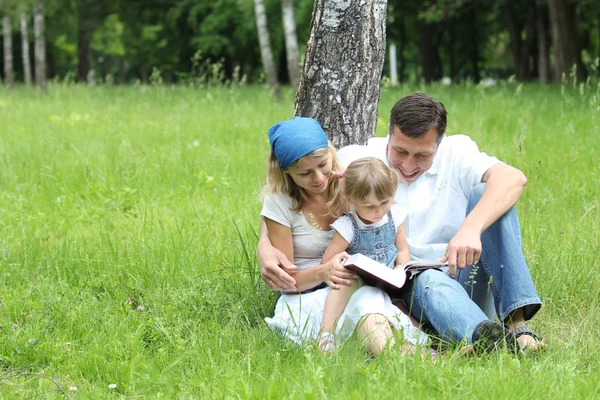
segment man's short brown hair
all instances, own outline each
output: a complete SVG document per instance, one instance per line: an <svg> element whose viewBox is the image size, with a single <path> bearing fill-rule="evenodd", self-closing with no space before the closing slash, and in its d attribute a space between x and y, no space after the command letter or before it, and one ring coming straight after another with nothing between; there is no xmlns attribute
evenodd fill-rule
<svg viewBox="0 0 600 400"><path fill-rule="evenodd" d="M423 136L433 128L437 128L438 142L444 134L446 129L447 119L447 113L443 104L424 93L418 92L400 99L391 110L389 131L391 136L396 125L403 134L409 137L418 138Z"/></svg>

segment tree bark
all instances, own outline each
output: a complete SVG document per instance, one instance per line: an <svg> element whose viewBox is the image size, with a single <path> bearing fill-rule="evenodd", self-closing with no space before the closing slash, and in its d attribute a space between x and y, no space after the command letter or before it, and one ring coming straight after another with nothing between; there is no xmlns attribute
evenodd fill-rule
<svg viewBox="0 0 600 400"><path fill-rule="evenodd" d="M20 17L20 23L22 46L22 57L24 76L24 81L26 85L30 85L32 82L32 78L30 56L29 41L27 25L27 19L25 14L21 12Z"/></svg>
<svg viewBox="0 0 600 400"><path fill-rule="evenodd" d="M34 41L35 77L36 83L40 88L45 88L46 84L46 57L45 34L44 9L43 0L36 0L34 7Z"/></svg>
<svg viewBox="0 0 600 400"><path fill-rule="evenodd" d="M577 81L584 81L587 75L581 59L579 48L577 43L575 9L573 4L568 3L564 0L547 0L550 18L551 33L554 58L554 81L561 82L563 74L568 78L572 67L575 65L577 69L576 74Z"/></svg>
<svg viewBox="0 0 600 400"><path fill-rule="evenodd" d="M386 49L386 0L316 0L313 10L310 35L301 80L296 96L295 115L315 118L321 123L328 137L336 148L352 144L365 144L368 139L374 135L377 123L381 73L383 69Z"/></svg>
<svg viewBox="0 0 600 400"><path fill-rule="evenodd" d="M281 0L285 40L285 44L287 65L288 72L291 84L296 90L298 87L301 73L299 65L299 55L298 42L294 17L293 0Z"/></svg>
<svg viewBox="0 0 600 400"><path fill-rule="evenodd" d="M280 88L277 77L271 49L266 14L263 0L254 0L256 19L261 56L266 79L269 86L278 100L281 99Z"/></svg>
<svg viewBox="0 0 600 400"><path fill-rule="evenodd" d="M13 87L14 83L13 53L12 42L12 26L11 21L9 16L3 16L2 19L3 36L4 56L4 81L5 85L9 87Z"/></svg>

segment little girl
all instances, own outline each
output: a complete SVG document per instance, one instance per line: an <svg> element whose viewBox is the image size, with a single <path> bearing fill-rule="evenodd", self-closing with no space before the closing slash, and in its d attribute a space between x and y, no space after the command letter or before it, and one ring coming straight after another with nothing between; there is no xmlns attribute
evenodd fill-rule
<svg viewBox="0 0 600 400"><path fill-rule="evenodd" d="M376 158L371 157L359 159L351 163L345 171L332 174L329 179L328 192L328 205L331 215L339 218L331 225L335 232L332 240L324 253L323 262L327 261L336 254L345 251L350 255L360 253L382 264L382 268L394 268L410 259L407 240L402 226L407 212L399 205L392 205L392 200L400 180L399 176L380 160ZM333 289L328 293L325 303L318 348L326 353L336 350L333 333L337 321L344 311L352 294L363 284L358 278L351 286L339 285L339 289ZM351 212L340 216L340 210L346 209L349 204ZM409 332L405 332L405 336L410 340Z"/></svg>

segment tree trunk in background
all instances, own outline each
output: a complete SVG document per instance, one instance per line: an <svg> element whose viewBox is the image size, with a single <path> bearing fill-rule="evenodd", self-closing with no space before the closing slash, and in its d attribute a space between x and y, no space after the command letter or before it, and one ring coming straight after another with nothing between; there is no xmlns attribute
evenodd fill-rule
<svg viewBox="0 0 600 400"><path fill-rule="evenodd" d="M539 79L541 83L548 83L550 80L550 69L549 46L548 23L548 14L547 10L544 6L542 0L536 0L537 14L536 22L538 46L538 58L537 62Z"/></svg>
<svg viewBox="0 0 600 400"><path fill-rule="evenodd" d="M419 46L421 58L422 72L423 77L426 83L439 80L442 76L441 60L440 59L438 45L435 38L435 25L427 23L421 20L419 23Z"/></svg>
<svg viewBox="0 0 600 400"><path fill-rule="evenodd" d="M280 100L281 96L279 84L277 77L271 49L266 14L263 0L254 0L256 19L261 56L265 75L268 84L277 99Z"/></svg>
<svg viewBox="0 0 600 400"><path fill-rule="evenodd" d="M141 82L144 84L148 84L149 81L148 76L148 66L144 61L140 66L140 72Z"/></svg>
<svg viewBox="0 0 600 400"><path fill-rule="evenodd" d="M473 79L475 83L479 83L480 81L479 60L480 62L479 39L479 35L477 30L478 18L478 1L474 0L469 13L468 17L470 21L471 42L470 55L471 62L473 73Z"/></svg>
<svg viewBox="0 0 600 400"><path fill-rule="evenodd" d="M524 24L521 19L521 17L514 8L514 0L506 0L503 10L503 18L509 33L511 51L516 80L522 82L530 79L529 72L529 55L527 47L522 37L522 32Z"/></svg>
<svg viewBox="0 0 600 400"><path fill-rule="evenodd" d="M22 57L24 76L24 81L26 85L30 85L32 82L32 78L30 56L29 42L27 24L27 19L24 13L21 13L20 18L20 23L22 46Z"/></svg>
<svg viewBox="0 0 600 400"><path fill-rule="evenodd" d="M398 82L397 71L397 48L395 43L391 43L389 47L389 57L388 55L389 61L390 73L391 85L393 86L397 86Z"/></svg>
<svg viewBox="0 0 600 400"><path fill-rule="evenodd" d="M13 87L14 83L13 53L12 42L12 26L11 21L9 16L3 16L2 21L3 36L4 62L4 81L5 85L9 87Z"/></svg>
<svg viewBox="0 0 600 400"><path fill-rule="evenodd" d="M300 79L299 55L298 42L294 17L293 0L281 0L285 40L285 47L287 59L287 65L290 81L295 90L296 88L297 90Z"/></svg>
<svg viewBox="0 0 600 400"><path fill-rule="evenodd" d="M448 50L449 54L449 76L454 83L457 74L456 57L456 28L457 22L456 18L451 18L448 22L447 28L449 32L450 39L448 44L449 48Z"/></svg>
<svg viewBox="0 0 600 400"><path fill-rule="evenodd" d="M35 80L37 85L42 88L45 88L46 84L46 56L45 33L44 10L43 0L36 0L34 7L34 48L35 70Z"/></svg>
<svg viewBox="0 0 600 400"><path fill-rule="evenodd" d="M405 55L406 39L406 30L404 20L402 17L398 23L399 25L399 61L400 65L399 70L399 79L400 83L404 83L406 79L406 59Z"/></svg>
<svg viewBox="0 0 600 400"><path fill-rule="evenodd" d="M108 81L108 80L112 81L112 73L113 57L111 56L105 56L104 63L105 72L104 77L104 81Z"/></svg>
<svg viewBox="0 0 600 400"><path fill-rule="evenodd" d="M79 82L87 82L88 76L91 66L91 44L92 34L91 21L90 21L86 11L82 10L85 7L81 6L79 11L78 26L78 38L77 45L78 57L77 80Z"/></svg>
<svg viewBox="0 0 600 400"><path fill-rule="evenodd" d="M577 43L575 10L574 5L564 0L547 0L549 12L554 60L554 80L560 82L564 73L566 77L569 77L572 68L575 64L577 69L576 74L578 81L584 81L587 75L581 59L579 48Z"/></svg>
<svg viewBox="0 0 600 400"><path fill-rule="evenodd" d="M126 64L125 58L124 56L120 56L119 59L119 83L121 84L125 84L126 82L126 67L125 62Z"/></svg>
<svg viewBox="0 0 600 400"><path fill-rule="evenodd" d="M352 144L365 144L368 139L374 135L376 129L381 75L384 64L386 48L386 0L316 0L313 10L310 35L301 80L296 96L295 115L315 118L321 123L328 137L337 148Z"/></svg>
<svg viewBox="0 0 600 400"><path fill-rule="evenodd" d="M538 10L535 1L528 1L526 33L525 48L526 53L524 57L526 59L528 71L528 75L529 80L533 79L538 76L538 68L537 64L538 56L538 51L537 29L536 27Z"/></svg>

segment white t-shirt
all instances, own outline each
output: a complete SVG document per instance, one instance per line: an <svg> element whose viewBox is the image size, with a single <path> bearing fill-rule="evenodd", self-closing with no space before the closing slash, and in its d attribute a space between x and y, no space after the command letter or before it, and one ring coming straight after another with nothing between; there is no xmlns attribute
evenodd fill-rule
<svg viewBox="0 0 600 400"><path fill-rule="evenodd" d="M356 221L359 229L374 228L380 227L388 223L388 218L387 213L378 223L366 224L358 217L351 206L350 215L343 215L330 226L341 235L348 243L352 243L354 236L354 232L352 220ZM404 222L407 214L406 210L400 204L393 204L390 210L391 212L396 231L400 225Z"/></svg>
<svg viewBox="0 0 600 400"><path fill-rule="evenodd" d="M481 180L486 171L501 161L480 151L475 142L465 135L454 135L442 139L432 167L415 181L409 185L401 182L395 194L394 203L402 205L408 212L404 225L412 259L417 260L437 261L443 254L448 243L456 233L464 220L468 199L470 192ZM371 138L365 146L353 145L340 149L338 156L341 162L346 165L359 158L370 156L379 158L386 162L386 152L387 138Z"/></svg>
<svg viewBox="0 0 600 400"><path fill-rule="evenodd" d="M294 264L298 267L298 271L303 270L319 265L326 249L330 243L334 232L333 230L325 231L319 229L310 224L306 219L303 213L293 211L292 206L292 200L289 196L273 194L264 199L261 216L272 220L291 229L292 233Z"/></svg>

